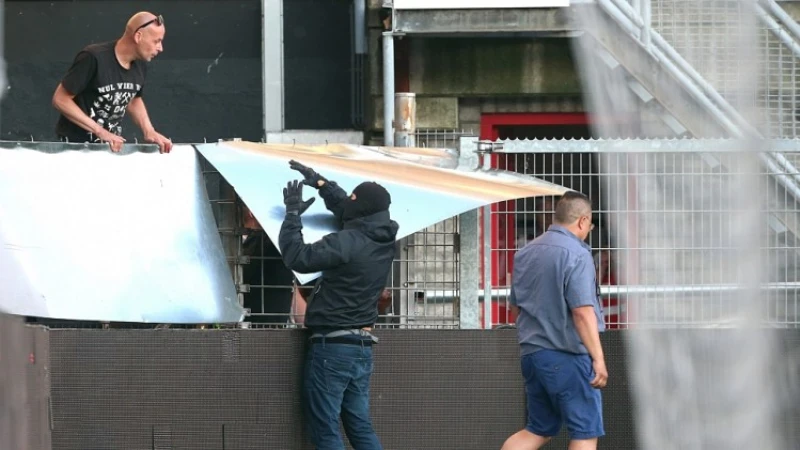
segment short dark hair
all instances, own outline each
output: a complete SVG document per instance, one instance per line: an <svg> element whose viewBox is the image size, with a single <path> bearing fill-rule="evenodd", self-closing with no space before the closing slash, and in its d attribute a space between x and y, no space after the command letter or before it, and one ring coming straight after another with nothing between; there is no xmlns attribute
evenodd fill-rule
<svg viewBox="0 0 800 450"><path fill-rule="evenodd" d="M561 196L556 205L555 210L554 221L559 224L563 225L567 225L571 224L577 220L582 216L591 214L592 210L592 205L590 200L585 194L575 191L568 191Z"/></svg>

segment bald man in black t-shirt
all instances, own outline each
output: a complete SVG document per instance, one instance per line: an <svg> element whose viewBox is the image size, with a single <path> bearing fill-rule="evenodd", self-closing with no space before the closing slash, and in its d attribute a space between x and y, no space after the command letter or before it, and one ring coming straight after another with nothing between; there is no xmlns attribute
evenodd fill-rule
<svg viewBox="0 0 800 450"><path fill-rule="evenodd" d="M128 111L132 119L141 130L145 141L158 145L161 153L168 153L172 147L171 141L156 131L149 118L143 99L147 68L145 64L162 52L165 29L163 17L149 12L140 12L130 18L122 37L114 41L89 45L79 52L69 70L57 87L53 96L53 106L61 113L56 128L56 133L60 140L72 142L108 142L113 152L119 152L125 140L122 136L122 119Z"/></svg>

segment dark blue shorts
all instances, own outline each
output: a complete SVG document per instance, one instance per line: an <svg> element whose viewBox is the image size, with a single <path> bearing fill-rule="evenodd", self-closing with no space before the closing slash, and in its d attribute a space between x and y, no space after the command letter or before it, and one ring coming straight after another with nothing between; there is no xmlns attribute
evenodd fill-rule
<svg viewBox="0 0 800 450"><path fill-rule="evenodd" d="M578 355L550 350L541 350L521 357L522 373L525 380L528 413L526 429L531 432L540 436L551 437L558 435L562 424L566 424L570 439L588 439L604 436L601 390L591 387L590 383L595 375L589 355Z"/></svg>

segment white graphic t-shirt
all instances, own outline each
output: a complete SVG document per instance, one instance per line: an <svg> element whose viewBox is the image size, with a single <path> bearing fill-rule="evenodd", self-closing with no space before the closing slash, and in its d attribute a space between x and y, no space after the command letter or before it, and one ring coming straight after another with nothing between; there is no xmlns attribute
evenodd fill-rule
<svg viewBox="0 0 800 450"><path fill-rule="evenodd" d="M140 61L134 61L129 69L125 69L119 64L114 51L115 41L89 45L80 52L62 81L63 87L72 94L77 105L93 120L109 131L118 135L122 134L122 123L127 107L133 98L143 95L143 89L146 76L146 65ZM97 142L97 138L61 115L56 128L57 135L72 142Z"/></svg>

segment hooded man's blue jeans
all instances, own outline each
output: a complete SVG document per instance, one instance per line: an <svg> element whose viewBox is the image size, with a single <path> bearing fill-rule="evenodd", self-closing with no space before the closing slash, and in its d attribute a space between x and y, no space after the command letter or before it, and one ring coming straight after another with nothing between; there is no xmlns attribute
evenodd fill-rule
<svg viewBox="0 0 800 450"><path fill-rule="evenodd" d="M373 429L369 413L370 379L373 369L372 346L360 344L354 339L355 344L329 343L313 343L309 345L304 372L304 403L307 426L311 440L317 450L341 450L345 448L340 431L339 422L340 414L345 432L352 447L356 450L383 450Z"/></svg>

